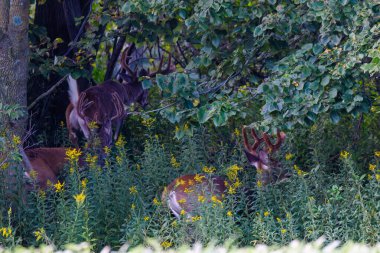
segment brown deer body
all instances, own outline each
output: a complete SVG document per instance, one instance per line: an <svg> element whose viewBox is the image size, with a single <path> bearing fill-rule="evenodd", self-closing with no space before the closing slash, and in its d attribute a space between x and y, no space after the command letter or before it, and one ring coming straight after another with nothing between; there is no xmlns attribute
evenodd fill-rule
<svg viewBox="0 0 380 253"><path fill-rule="evenodd" d="M203 196L208 200L213 199L221 200L227 189L228 181L222 177L215 175L185 175L176 179L166 187L162 195L162 201L165 202L172 212L178 219L183 211L189 218L201 205L198 198L201 194ZM249 143L246 131L246 127L243 127L243 135L245 152L249 163L257 169L257 180L260 181L260 185L264 186L268 184L278 182L290 176L283 172L279 166L278 162L268 156L279 148L286 136L283 132L277 132L277 142L273 145L268 134L264 133L262 138L258 137L255 131L251 128L251 134L255 142L252 146ZM257 150L263 141L267 145L263 150Z"/></svg>
<svg viewBox="0 0 380 253"><path fill-rule="evenodd" d="M20 150L26 169L25 176L28 178L32 178L32 169L36 174L36 179L37 184L41 189L45 189L49 180L53 184L58 181L59 174L63 171L66 160L66 148L58 147L56 148L38 148L28 149L24 151Z"/></svg>
<svg viewBox="0 0 380 253"><path fill-rule="evenodd" d="M89 126L90 122L94 122L98 127L98 133L103 146L110 146L112 142L112 125L116 128L113 136L113 140L117 139L122 122L128 113L124 110L137 101L144 109L148 103L148 90L144 90L138 77L145 76L153 77L158 73L164 74L173 71L171 63L171 55L169 55L167 69L161 70L164 58L162 57L157 71L150 74L143 69L138 73L132 70L128 65L129 58L132 50L134 49L133 43L123 54L121 63L122 67L128 74L123 73L122 77L124 81L121 83L114 81L107 81L102 84L87 89L79 94L76 81L70 77L68 78L69 88L69 93L71 104L67 107L66 114L66 119L70 140L77 145L77 138L76 131L80 130L88 140L90 136L90 131Z"/></svg>

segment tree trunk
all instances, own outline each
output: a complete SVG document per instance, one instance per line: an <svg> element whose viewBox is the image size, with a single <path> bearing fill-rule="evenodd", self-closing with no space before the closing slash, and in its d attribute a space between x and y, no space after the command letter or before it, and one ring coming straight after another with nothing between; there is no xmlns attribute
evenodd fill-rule
<svg viewBox="0 0 380 253"><path fill-rule="evenodd" d="M2 103L9 104L18 104L26 108L27 104L27 90L29 51L28 38L29 16L28 18L29 8L29 0L2 0L0 3L0 98ZM26 117L14 122L6 122L13 132L19 135L22 135L26 126Z"/></svg>

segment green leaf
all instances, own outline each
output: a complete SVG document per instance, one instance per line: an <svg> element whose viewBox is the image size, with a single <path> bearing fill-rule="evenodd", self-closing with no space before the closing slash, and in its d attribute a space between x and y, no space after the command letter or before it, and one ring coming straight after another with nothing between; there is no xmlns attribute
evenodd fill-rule
<svg viewBox="0 0 380 253"><path fill-rule="evenodd" d="M254 37L257 37L263 34L264 31L261 26L257 26L254 30L254 35L253 33Z"/></svg>
<svg viewBox="0 0 380 253"><path fill-rule="evenodd" d="M220 38L217 36L212 39L212 43L215 48L218 48L220 44Z"/></svg>
<svg viewBox="0 0 380 253"><path fill-rule="evenodd" d="M199 123L204 123L208 121L214 114L215 113L215 109L212 105L210 109L210 106L201 106L203 107L199 108L197 115Z"/></svg>
<svg viewBox="0 0 380 253"><path fill-rule="evenodd" d="M363 101L363 97L361 95L357 95L354 97L354 101L356 102L360 102Z"/></svg>
<svg viewBox="0 0 380 253"><path fill-rule="evenodd" d="M336 97L337 97L338 91L336 88L332 88L329 92L329 98L332 99Z"/></svg>
<svg viewBox="0 0 380 253"><path fill-rule="evenodd" d="M148 89L152 87L153 85L152 81L150 79L146 79L142 81L142 85L143 89Z"/></svg>
<svg viewBox="0 0 380 253"><path fill-rule="evenodd" d="M336 111L332 111L330 115L330 118L333 123L336 124L340 121L341 118L338 112Z"/></svg>
<svg viewBox="0 0 380 253"><path fill-rule="evenodd" d="M322 79L321 84L321 85L325 87L326 86L329 84L330 80L330 76L328 75L327 75Z"/></svg>
<svg viewBox="0 0 380 253"><path fill-rule="evenodd" d="M186 19L187 15L187 14L186 10L182 9L179 11L179 15L182 19Z"/></svg>

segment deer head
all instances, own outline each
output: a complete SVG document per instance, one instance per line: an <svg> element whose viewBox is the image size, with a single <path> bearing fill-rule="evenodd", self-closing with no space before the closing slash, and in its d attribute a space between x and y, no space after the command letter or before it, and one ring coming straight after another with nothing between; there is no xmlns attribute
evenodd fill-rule
<svg viewBox="0 0 380 253"><path fill-rule="evenodd" d="M254 144L250 146L247 134L247 127L243 125L242 132L244 143L244 151L250 164L257 168L258 174L258 180L264 185L280 181L289 177L289 175L283 171L281 169L278 162L271 157L270 156L279 149L283 142L286 136L285 133L278 130L277 133L277 141L273 144L270 137L267 133L263 133L261 139L252 127L251 131L251 135L254 140ZM263 142L265 146L262 150L259 150L260 146Z"/></svg>

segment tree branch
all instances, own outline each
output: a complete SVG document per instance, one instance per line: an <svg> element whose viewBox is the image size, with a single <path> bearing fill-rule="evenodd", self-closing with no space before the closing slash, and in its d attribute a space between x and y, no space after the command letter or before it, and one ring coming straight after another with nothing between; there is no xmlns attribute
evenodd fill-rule
<svg viewBox="0 0 380 253"><path fill-rule="evenodd" d="M107 80L112 78L112 74L114 70L116 63L123 48L124 44L126 40L126 36L123 36L118 39L118 40L115 47L114 46L112 54L108 62L107 67L107 68L104 80Z"/></svg>
<svg viewBox="0 0 380 253"><path fill-rule="evenodd" d="M61 84L65 81L68 76L69 75L66 75L63 77L55 84L48 90L42 94L31 103L27 108L29 110L34 107L37 103L45 97L49 95Z"/></svg>

